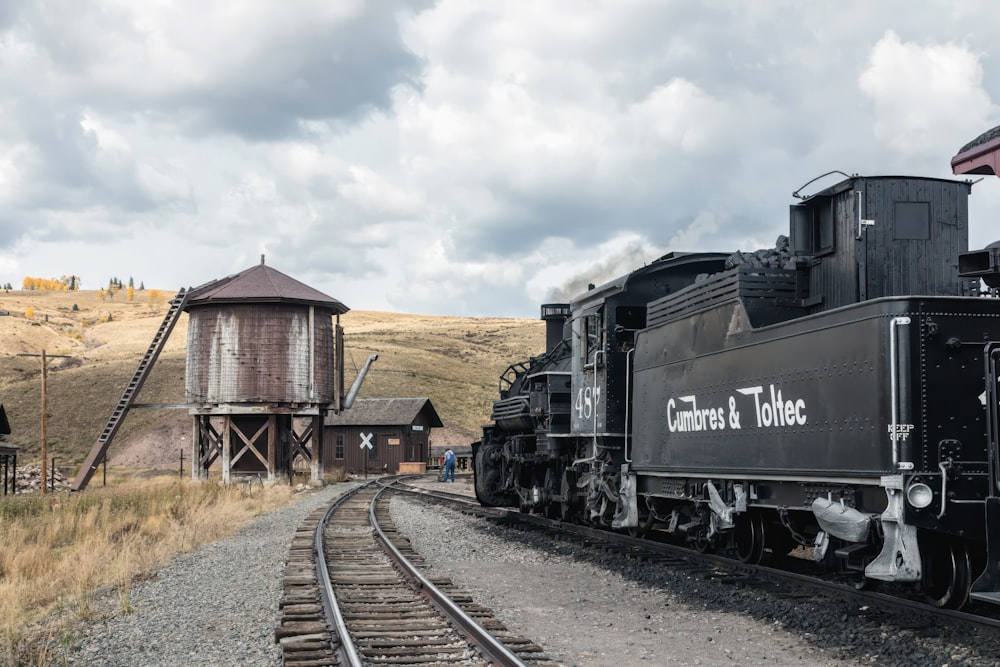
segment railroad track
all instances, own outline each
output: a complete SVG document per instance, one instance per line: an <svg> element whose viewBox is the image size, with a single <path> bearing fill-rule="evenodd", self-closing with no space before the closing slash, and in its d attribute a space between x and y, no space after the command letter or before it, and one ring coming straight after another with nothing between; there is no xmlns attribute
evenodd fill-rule
<svg viewBox="0 0 1000 667"><path fill-rule="evenodd" d="M541 665L551 662L538 645L509 631L486 609L444 577L426 577L417 570L423 561L396 531L388 515L388 489L373 482L344 496L329 507L312 512L295 534L286 568L281 622L274 635L282 648L285 667L336 665Z"/></svg>
<svg viewBox="0 0 1000 667"><path fill-rule="evenodd" d="M820 577L812 574L809 562L789 556L778 558L772 566L747 564L721 554L701 553L676 545L585 526L565 523L534 514L525 514L513 509L482 507L473 497L423 488L399 481L394 488L430 503L448 505L475 516L522 531L541 531L553 539L571 543L592 551L619 555L622 559L659 564L673 568L699 572L705 577L747 586L774 590L778 595L801 594L836 596L881 608L894 613L911 613L932 621L945 621L993 631L1000 629L1000 609L993 605L980 604L963 611L940 609L922 601L879 590L861 589L841 579Z"/></svg>

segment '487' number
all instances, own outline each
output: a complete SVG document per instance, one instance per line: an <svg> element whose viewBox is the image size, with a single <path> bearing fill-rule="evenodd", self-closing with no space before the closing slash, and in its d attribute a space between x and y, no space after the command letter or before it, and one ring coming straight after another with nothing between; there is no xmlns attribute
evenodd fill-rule
<svg viewBox="0 0 1000 667"><path fill-rule="evenodd" d="M590 419L594 414L596 407L600 400L600 387L586 386L578 389L576 400L574 406L578 419Z"/></svg>

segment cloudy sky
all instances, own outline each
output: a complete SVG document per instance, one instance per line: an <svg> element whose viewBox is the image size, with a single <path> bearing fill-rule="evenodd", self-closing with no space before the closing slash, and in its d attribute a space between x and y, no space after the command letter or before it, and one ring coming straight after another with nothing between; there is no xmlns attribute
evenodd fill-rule
<svg viewBox="0 0 1000 667"><path fill-rule="evenodd" d="M566 0L522 1L274 0L4 0L0 10L0 283L78 274L85 289L98 289L114 277L165 290L194 286L265 262L357 309L435 314L537 317L539 302L566 298L567 285L608 280L669 250L755 250L785 232L792 191L827 171L951 177L949 159L968 141L1000 122L1000 54L995 46L1000 4L992 1L866 2ZM1000 179L991 177L972 189L970 243L977 248L1000 238Z"/></svg>

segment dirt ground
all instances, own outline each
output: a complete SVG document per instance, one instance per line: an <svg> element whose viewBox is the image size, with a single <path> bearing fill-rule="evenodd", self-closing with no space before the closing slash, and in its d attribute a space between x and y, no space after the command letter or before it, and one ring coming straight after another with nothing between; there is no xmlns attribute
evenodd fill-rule
<svg viewBox="0 0 1000 667"><path fill-rule="evenodd" d="M189 463L191 456L192 418L184 411L177 411L176 415L171 415L168 422L131 439L114 443L108 454L109 465L133 468L176 468L180 463L182 450L185 468L189 470Z"/></svg>

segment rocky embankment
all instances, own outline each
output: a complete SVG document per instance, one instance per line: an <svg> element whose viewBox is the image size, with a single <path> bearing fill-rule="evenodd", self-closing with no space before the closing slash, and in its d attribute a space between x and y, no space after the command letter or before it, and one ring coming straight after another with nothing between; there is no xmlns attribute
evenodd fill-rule
<svg viewBox="0 0 1000 667"><path fill-rule="evenodd" d="M40 491L41 486L41 466L36 463L17 467L15 477L15 493L28 493ZM50 469L46 471L46 486L56 491L68 490L72 481L67 479L57 468L54 472Z"/></svg>

